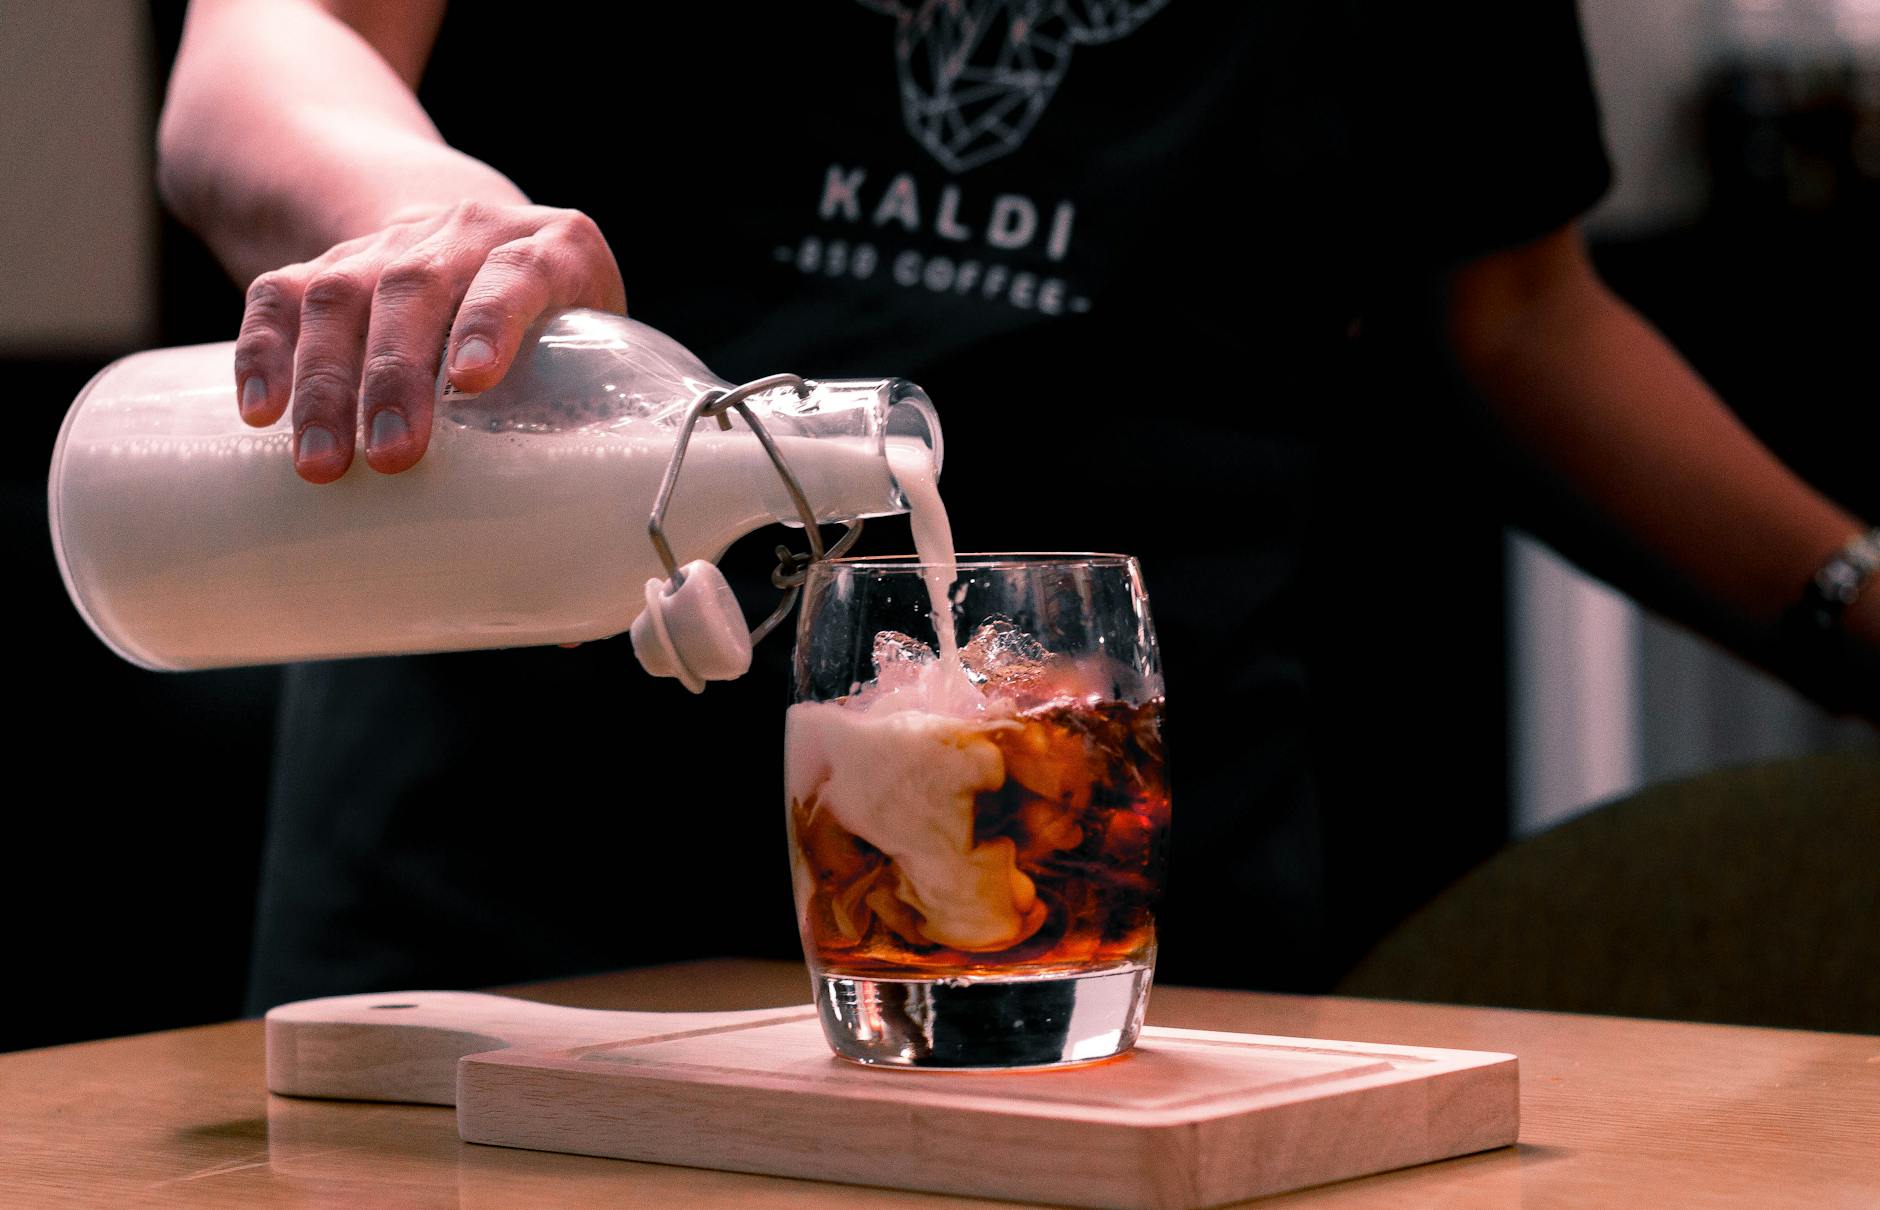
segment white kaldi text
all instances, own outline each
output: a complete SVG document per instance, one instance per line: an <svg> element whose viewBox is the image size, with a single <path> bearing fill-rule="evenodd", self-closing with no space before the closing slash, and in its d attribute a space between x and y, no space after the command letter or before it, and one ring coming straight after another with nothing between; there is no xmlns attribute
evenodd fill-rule
<svg viewBox="0 0 1880 1210"><path fill-rule="evenodd" d="M817 211L822 220L865 224L877 228L898 227L910 234L929 229L936 237L953 242L969 242L979 237L990 247L1009 253L1026 249L1042 236L1044 257L1053 262L1063 261L1069 250L1076 210L1070 201L1059 201L1051 208L1049 224L1043 223L1043 209L1032 199L1020 194L999 193L983 204L970 202L959 185L949 184L924 194L912 173L899 173L882 185L870 187L867 169L832 165L827 169Z"/></svg>

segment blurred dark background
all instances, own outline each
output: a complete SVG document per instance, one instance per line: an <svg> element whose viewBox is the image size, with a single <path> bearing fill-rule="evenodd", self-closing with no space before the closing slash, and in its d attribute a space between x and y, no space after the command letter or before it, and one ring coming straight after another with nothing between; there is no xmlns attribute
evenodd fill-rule
<svg viewBox="0 0 1880 1210"><path fill-rule="evenodd" d="M0 911L10 985L27 990L0 1019L0 1050L226 1018L238 1013L246 968L277 679L273 670L157 676L122 663L91 636L65 596L46 537L45 465L66 406L101 365L136 348L232 338L240 304L191 240L159 216L151 183L153 129L169 50L143 5L124 0L0 3L0 364L22 431L2 453L16 712L4 748L16 780L0 841ZM1589 223L1600 265L1615 287L1656 322L1778 452L1857 513L1880 518L1880 419L1866 362L1877 344L1880 174L1880 4L1871 0L1582 0L1618 186ZM1410 889L1425 897L1501 845L1646 784L1754 759L1872 743L1870 731L1829 719L1789 692L1635 607L1506 526L1444 425L1407 424L1402 432L1375 432L1350 463L1371 507L1418 540L1382 553L1378 581L1396 585L1376 649L1351 648L1332 682L1376 695L1378 726L1426 705L1432 679L1441 678L1455 703L1455 769L1442 792L1468 805L1418 839L1422 852L1445 854ZM1392 379L1399 415L1442 414L1439 384Z"/></svg>

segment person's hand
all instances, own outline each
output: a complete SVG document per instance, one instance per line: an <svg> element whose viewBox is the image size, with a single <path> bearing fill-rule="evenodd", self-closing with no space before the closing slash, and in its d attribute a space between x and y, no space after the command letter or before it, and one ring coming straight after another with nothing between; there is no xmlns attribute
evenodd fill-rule
<svg viewBox="0 0 1880 1210"><path fill-rule="evenodd" d="M368 463L376 472L397 473L417 463L429 442L440 352L447 357L450 383L462 391L485 391L504 377L528 328L546 311L576 306L625 312L624 287L612 253L592 219L574 210L470 202L392 224L377 233L338 244L318 258L263 274L250 285L234 356L242 419L257 428L277 422L292 400L296 473L312 483L329 483L347 472L362 422Z"/></svg>

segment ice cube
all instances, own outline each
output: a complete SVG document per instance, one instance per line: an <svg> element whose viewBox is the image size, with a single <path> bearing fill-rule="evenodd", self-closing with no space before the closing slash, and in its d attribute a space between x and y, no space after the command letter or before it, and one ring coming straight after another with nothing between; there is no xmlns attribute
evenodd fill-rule
<svg viewBox="0 0 1880 1210"><path fill-rule="evenodd" d="M1050 654L1038 639L1024 630L1009 616L993 614L980 625L960 652L960 661L969 680L989 695L1024 695L1042 681Z"/></svg>
<svg viewBox="0 0 1880 1210"><path fill-rule="evenodd" d="M876 689L885 693L914 688L920 681L926 668L934 664L938 656L932 648L907 634L895 631L881 631L874 639L872 654L876 675Z"/></svg>

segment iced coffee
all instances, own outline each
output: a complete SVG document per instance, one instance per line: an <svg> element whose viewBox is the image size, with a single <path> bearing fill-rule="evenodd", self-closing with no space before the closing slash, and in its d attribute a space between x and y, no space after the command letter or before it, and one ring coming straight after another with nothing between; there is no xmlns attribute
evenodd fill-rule
<svg viewBox="0 0 1880 1210"><path fill-rule="evenodd" d="M1154 910L1169 859L1170 801L1163 741L1164 703L1145 606L1131 578L1106 599L1088 566L1061 573L1034 558L978 569L963 561L955 595L988 594L995 600L1062 597L1083 614L1068 622L1062 603L1044 609L1060 632L1043 638L1028 628L1039 620L985 613L966 643L928 645L897 629L873 630L872 620L926 597L910 566L901 585L885 570L811 596L810 646L798 645L807 666L823 655L835 683L846 658L854 671L839 690L797 702L786 714L786 803L796 909L828 1036L839 1053L866 1062L924 1066L1021 1066L1099 1058L1128 1048L1140 1023L1155 952ZM1134 577L1134 562L1116 558L1110 578Z"/></svg>

